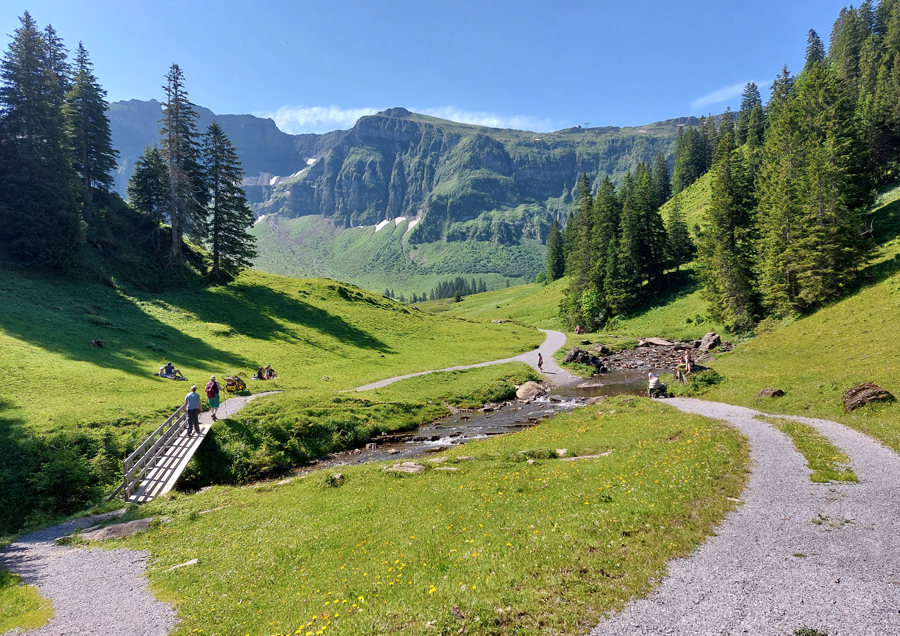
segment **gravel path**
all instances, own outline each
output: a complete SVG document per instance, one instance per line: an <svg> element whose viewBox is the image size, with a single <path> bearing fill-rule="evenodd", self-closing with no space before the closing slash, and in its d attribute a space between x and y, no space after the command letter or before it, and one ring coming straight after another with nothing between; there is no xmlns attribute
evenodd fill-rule
<svg viewBox="0 0 900 636"><path fill-rule="evenodd" d="M20 575L24 583L37 587L42 596L51 600L55 615L45 627L27 632L28 636L68 636L126 634L133 636L165 636L175 627L175 610L169 605L155 599L150 591L145 575L148 555L146 551L73 548L54 544L56 539L118 514L108 514L72 520L60 525L27 535L0 552L0 557L6 568ZM267 391L245 396L235 396L222 401L218 413L220 418L231 417L251 400L280 391ZM206 411L199 416L202 424L212 424L211 415Z"/></svg>
<svg viewBox="0 0 900 636"><path fill-rule="evenodd" d="M462 370L466 369L496 365L511 362L525 362L537 371L538 352L543 356L543 372L546 379L552 384L559 386L570 386L584 382L583 378L576 376L561 368L552 357L554 353L565 345L566 337L564 333L550 330L539 330L546 334L545 341L535 350L514 357L474 364L420 372L389 378L358 387L355 391L362 391L380 388L401 380L437 372Z"/></svg>
<svg viewBox="0 0 900 636"><path fill-rule="evenodd" d="M669 563L668 576L648 598L630 602L625 609L592 629L591 636L629 635L790 635L806 626L834 636L886 636L900 632L900 456L870 438L834 422L801 418L791 418L814 426L848 455L860 484L812 484L803 458L787 436L763 421L753 419L758 412L751 409L675 397L664 402L684 411L730 422L751 441L752 472L739 509L729 515L713 536L689 556Z"/></svg>
<svg viewBox="0 0 900 636"><path fill-rule="evenodd" d="M20 575L24 583L36 586L42 596L51 600L55 614L48 624L42 628L27 632L28 636L69 636L123 634L143 636L162 636L169 633L175 625L175 613L171 606L155 599L148 586L145 574L148 552L129 550L82 549L55 545L56 539L112 515L75 519L60 525L28 535L13 544L0 554L6 567Z"/></svg>

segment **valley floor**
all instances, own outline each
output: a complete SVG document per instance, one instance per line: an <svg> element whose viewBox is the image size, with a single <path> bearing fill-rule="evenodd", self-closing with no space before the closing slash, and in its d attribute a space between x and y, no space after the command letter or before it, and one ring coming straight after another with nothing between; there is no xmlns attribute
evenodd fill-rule
<svg viewBox="0 0 900 636"><path fill-rule="evenodd" d="M593 628L592 636L624 634L785 634L804 627L822 630L831 636L900 633L900 588L894 580L900 567L900 456L877 442L838 423L793 417L818 429L848 455L861 482L854 484L811 484L807 467L789 438L758 417L758 411L719 403L677 398L660 402L685 412L728 422L751 440L752 471L739 508L728 515L712 537L685 558L671 562L659 588L647 598L631 601L624 610ZM97 625L111 626L100 609L86 609L76 591L87 592L96 608L143 607L140 611L117 612L114 629L137 634L167 634L173 626L171 609L153 600L141 574L146 566L146 553L121 550L87 550L56 546L51 542L70 527L31 534L10 547L3 558L53 602L56 613L51 633L96 633L76 616L86 615ZM561 334L549 333L547 343L555 344ZM124 587L131 596L120 598ZM545 353L545 365L553 358Z"/></svg>

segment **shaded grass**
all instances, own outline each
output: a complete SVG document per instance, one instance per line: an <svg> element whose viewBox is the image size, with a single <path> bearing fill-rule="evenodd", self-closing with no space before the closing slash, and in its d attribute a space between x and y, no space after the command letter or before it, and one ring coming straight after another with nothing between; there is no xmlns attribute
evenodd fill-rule
<svg viewBox="0 0 900 636"><path fill-rule="evenodd" d="M26 630L38 628L47 624L54 614L50 601L42 597L35 587L22 584L20 577L0 567L0 634L15 629Z"/></svg>
<svg viewBox="0 0 900 636"><path fill-rule="evenodd" d="M175 634L205 632L254 634L338 632L343 634L420 633L433 626L437 633L582 633L607 611L620 608L629 597L647 593L664 573L667 559L690 552L721 519L744 484L747 450L742 437L727 426L641 399L614 399L602 405L580 409L520 433L473 443L447 453L448 463L435 465L424 459L425 473L402 476L384 472L381 465L342 467L342 481L325 471L282 485L268 484L252 488L217 487L188 498L174 493L143 508L145 513L170 516L172 522L115 544L152 551L149 578L156 595L175 604L180 620ZM551 458L525 462L527 456L552 458L561 447L569 454L606 456L569 462ZM199 565L166 572L169 567L199 557ZM461 455L474 456L474 461L459 461Z"/></svg>
<svg viewBox="0 0 900 636"><path fill-rule="evenodd" d="M825 483L831 481L858 482L858 478L849 466L850 459L843 453L826 437L817 432L813 427L802 423L779 418L761 417L764 421L768 422L790 437L798 451L803 454L811 471L810 480L816 483Z"/></svg>

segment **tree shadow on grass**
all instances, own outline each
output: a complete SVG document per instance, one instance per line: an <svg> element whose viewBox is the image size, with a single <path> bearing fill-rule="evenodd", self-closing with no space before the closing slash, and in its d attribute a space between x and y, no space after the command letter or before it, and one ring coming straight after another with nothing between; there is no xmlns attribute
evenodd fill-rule
<svg viewBox="0 0 900 636"><path fill-rule="evenodd" d="M648 311L671 303L681 297L694 293L702 287L701 283L694 270L688 268L668 272L657 284L657 289L642 295L641 302L631 313L632 318L638 316Z"/></svg>
<svg viewBox="0 0 900 636"><path fill-rule="evenodd" d="M867 221L867 225L870 225L874 240L879 244L883 244L900 237L900 200L896 200L879 208L872 213Z"/></svg>
<svg viewBox="0 0 900 636"><path fill-rule="evenodd" d="M9 534L18 530L23 520L32 507L33 494L26 477L36 468L30 460L32 453L28 452L28 446L24 429L25 421L16 414L17 410L10 403L0 400L0 534Z"/></svg>
<svg viewBox="0 0 900 636"><path fill-rule="evenodd" d="M145 376L156 371L167 359L197 367L251 367L251 362L242 356L214 347L200 338L191 336L145 312L133 298L99 285L84 284L75 286L44 279L29 280L24 278L12 281L7 289L13 301L0 305L0 332L50 353L103 368L113 368L130 374ZM32 365L33 371L39 373L47 372L48 360L37 360ZM29 360L23 360L23 365L29 366Z"/></svg>
<svg viewBox="0 0 900 636"><path fill-rule="evenodd" d="M207 294L179 294L165 297L165 301L192 314L202 321L226 325L234 332L259 340L279 340L291 343L301 343L329 350L334 348L327 344L313 342L280 323L276 318L297 324L349 346L386 353L393 352L388 345L368 332L357 327L339 316L265 285L250 283L242 283L220 287ZM344 302L371 302L368 295L354 292L337 283L322 287L325 292L334 292Z"/></svg>

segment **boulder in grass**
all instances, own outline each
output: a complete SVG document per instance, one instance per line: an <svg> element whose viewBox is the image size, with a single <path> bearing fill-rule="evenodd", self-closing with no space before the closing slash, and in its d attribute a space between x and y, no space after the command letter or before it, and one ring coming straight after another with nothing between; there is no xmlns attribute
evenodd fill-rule
<svg viewBox="0 0 900 636"><path fill-rule="evenodd" d="M516 397L521 400L528 400L545 395L546 391L543 386L533 381L528 381L516 389Z"/></svg>
<svg viewBox="0 0 900 636"><path fill-rule="evenodd" d="M416 462L402 462L386 468L384 470L391 472L409 473L414 474L423 472L426 470L425 466Z"/></svg>
<svg viewBox="0 0 900 636"><path fill-rule="evenodd" d="M639 347L650 346L671 346L675 344L675 342L669 339L652 337L650 338L641 339L638 344Z"/></svg>
<svg viewBox="0 0 900 636"><path fill-rule="evenodd" d="M756 398L768 397L770 398L781 397L785 395L784 391L780 389L765 388L760 390Z"/></svg>
<svg viewBox="0 0 900 636"><path fill-rule="evenodd" d="M871 382L867 382L856 386L847 391L842 397L843 406L847 412L851 412L863 406L872 402L894 402L896 399L891 393L879 386Z"/></svg>
<svg viewBox="0 0 900 636"><path fill-rule="evenodd" d="M721 344L721 340L718 334L714 332L710 332L705 335L701 341L699 349L703 351L708 351L717 347Z"/></svg>

